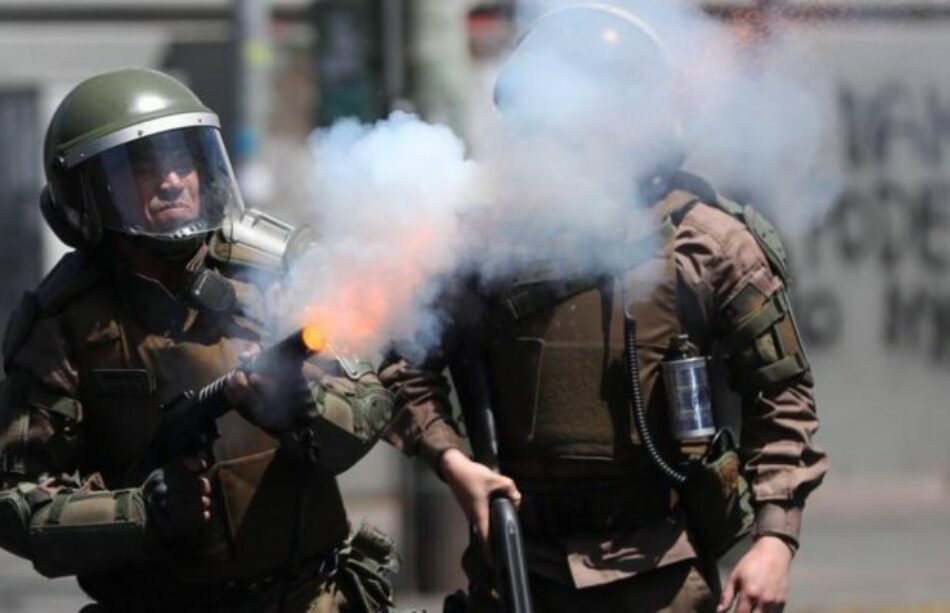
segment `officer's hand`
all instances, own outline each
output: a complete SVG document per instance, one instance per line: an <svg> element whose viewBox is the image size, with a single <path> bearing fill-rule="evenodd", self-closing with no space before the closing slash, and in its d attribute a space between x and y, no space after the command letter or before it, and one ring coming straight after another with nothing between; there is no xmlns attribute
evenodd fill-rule
<svg viewBox="0 0 950 613"><path fill-rule="evenodd" d="M183 457L171 460L165 466L152 472L143 485L142 492L145 503L148 520L158 537L164 541L174 541L194 533L208 523L211 517L211 489L209 480L205 473L207 466L205 461L196 457Z"/></svg>
<svg viewBox="0 0 950 613"><path fill-rule="evenodd" d="M757 539L749 551L741 558L728 577L717 611L721 613L730 609L735 601L737 613L762 613L779 612L783 610L787 596L790 566L793 555L788 545L778 537L770 536L763 536Z"/></svg>
<svg viewBox="0 0 950 613"><path fill-rule="evenodd" d="M312 400L309 389L300 369L290 372L281 372L273 368L266 368L262 371L247 372L240 369L228 380L224 390L225 396L244 418L266 431L276 434L287 430L306 409ZM240 358L246 363L260 350L243 353Z"/></svg>
<svg viewBox="0 0 950 613"><path fill-rule="evenodd" d="M520 505L521 495L511 479L492 471L485 466L470 459L458 449L450 449L441 456L439 464L439 472L449 485L457 501L471 524L475 526L480 541L486 556L490 554L489 545L490 495L496 492L501 492L514 502L516 506Z"/></svg>
<svg viewBox="0 0 950 613"><path fill-rule="evenodd" d="M273 432L285 429L290 425L283 420L275 420L272 415L277 411L272 411L269 406L269 398L274 395L271 384L265 379L254 373L249 374L242 370L238 370L227 382L224 389L225 396L244 418L262 429Z"/></svg>
<svg viewBox="0 0 950 613"><path fill-rule="evenodd" d="M260 402L258 391L251 383L251 379L245 371L239 369L227 381L223 391L225 396L229 403L240 409L254 404ZM249 364L260 352L260 346L256 346L245 351L240 354L239 358L242 364Z"/></svg>

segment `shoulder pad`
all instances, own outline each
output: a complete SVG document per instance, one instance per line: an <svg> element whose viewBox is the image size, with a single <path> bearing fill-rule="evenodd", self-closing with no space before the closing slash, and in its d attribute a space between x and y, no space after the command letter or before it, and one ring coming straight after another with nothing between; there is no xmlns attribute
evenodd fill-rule
<svg viewBox="0 0 950 613"><path fill-rule="evenodd" d="M74 251L65 255L47 275L40 284L36 291L25 292L7 325L2 347L5 364L9 363L27 339L35 321L39 318L57 313L61 310L72 300L95 285L104 276L101 267L92 262L84 252Z"/></svg>
<svg viewBox="0 0 950 613"><path fill-rule="evenodd" d="M771 223L750 205L744 205L722 196L705 180L688 172L677 171L669 178L668 187L672 189L680 189L693 194L706 204L716 207L734 218L746 226L766 256L775 273L779 275L787 285L790 280L786 252L777 232Z"/></svg>
<svg viewBox="0 0 950 613"><path fill-rule="evenodd" d="M708 203L711 204L735 218L745 223L745 219L743 218L746 207L717 193L715 199L714 199Z"/></svg>
<svg viewBox="0 0 950 613"><path fill-rule="evenodd" d="M226 219L222 228L214 234L209 246L209 253L212 258L224 264L249 266L273 272L283 272L298 254L299 256L313 240L315 234L309 226L295 227L259 210L249 209L240 216Z"/></svg>
<svg viewBox="0 0 950 613"><path fill-rule="evenodd" d="M773 224L757 211L750 206L746 206L744 217L748 227L774 269L786 284L790 281L787 253L779 235Z"/></svg>
<svg viewBox="0 0 950 613"><path fill-rule="evenodd" d="M718 195L716 206L743 223L748 229L766 256L775 273L787 284L790 280L787 253L777 231L772 223L750 205L743 205Z"/></svg>

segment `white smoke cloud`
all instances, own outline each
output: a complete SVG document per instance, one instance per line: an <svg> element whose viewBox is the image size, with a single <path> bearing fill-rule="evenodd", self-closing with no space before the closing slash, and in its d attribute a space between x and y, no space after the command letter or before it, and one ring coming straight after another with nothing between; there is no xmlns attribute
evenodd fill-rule
<svg viewBox="0 0 950 613"><path fill-rule="evenodd" d="M457 218L477 200L476 163L466 159L464 145L447 127L426 124L415 117L399 112L371 127L346 120L312 137L317 169L314 175L315 222L321 237L290 271L286 303L297 307L293 318L322 326L335 346L346 353L376 355L391 340L414 338L429 331L419 342L430 345L439 329L436 313L429 308L438 288L438 279L458 266L461 227Z"/></svg>
<svg viewBox="0 0 950 613"><path fill-rule="evenodd" d="M395 342L420 353L437 341L443 322L433 303L446 277L474 270L490 280L509 276L540 262L565 274L615 272L624 265L624 242L647 233L653 225L645 181L692 152L730 187L754 192L782 212L789 202L782 194L796 193L795 210L780 217L805 221L830 203L835 181L806 186L824 130L824 118L813 87L797 78L803 58L784 55L780 44L741 45L734 33L683 3L666 0L618 0L589 11L572 9L565 20L548 19L528 33L503 71L497 95L505 114L477 139L475 158L467 157L465 144L446 127L431 125L402 112L368 127L347 121L315 134L314 215L322 239L291 273L290 303L308 307L293 313L294 320L320 324L337 346L362 355L376 354ZM541 2L531 6L538 15L574 2Z"/></svg>

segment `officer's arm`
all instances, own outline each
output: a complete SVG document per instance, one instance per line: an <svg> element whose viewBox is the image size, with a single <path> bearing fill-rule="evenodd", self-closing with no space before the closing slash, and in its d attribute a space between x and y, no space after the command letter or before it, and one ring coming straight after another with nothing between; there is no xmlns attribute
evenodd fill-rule
<svg viewBox="0 0 950 613"><path fill-rule="evenodd" d="M419 456L438 474L440 457L450 449L461 449L462 445L457 425L452 416L452 408L449 398L449 386L441 371L440 365L434 363L419 367L412 365L404 359L397 359L385 365L380 371L380 380L394 395L396 406L400 409L392 427L387 434L387 440L406 455Z"/></svg>
<svg viewBox="0 0 950 613"><path fill-rule="evenodd" d="M4 415L0 459L2 486L0 493L0 547L32 561L38 572L50 577L104 570L142 563L146 560L145 510L139 489L107 491L95 477L79 483L77 469L82 440L82 412L79 402L40 385L25 373L15 371L2 385L0 414Z"/></svg>
<svg viewBox="0 0 950 613"><path fill-rule="evenodd" d="M278 434L283 446L299 454L304 454L313 462L332 474L338 474L346 470L365 455L386 432L394 418L394 403L391 395L383 386L372 367L342 368L331 374L309 362L303 370L308 391L302 415L288 431Z"/></svg>
<svg viewBox="0 0 950 613"><path fill-rule="evenodd" d="M681 243L677 250L678 266L688 286L694 288L702 308L729 356L731 385L744 396L741 441L745 473L751 486L756 513L755 534L779 536L795 549L798 544L802 508L809 493L819 485L827 468L827 457L812 441L818 426L810 368L792 314L785 286L780 276L775 273L762 249L747 229L718 211L700 209L687 216L680 228Z"/></svg>
<svg viewBox="0 0 950 613"><path fill-rule="evenodd" d="M724 337L729 349L732 384L744 397L741 443L745 472L751 486L756 512L755 536L769 535L781 537L794 549L798 547L803 506L809 493L821 483L828 466L826 454L815 446L813 439L818 427L811 371L796 327L784 285L768 269L761 269L762 284L750 279L725 307L729 316L727 333ZM761 291L763 285L772 285L772 291Z"/></svg>
<svg viewBox="0 0 950 613"><path fill-rule="evenodd" d="M342 473L368 453L392 421L394 406L391 395L381 384L372 364L328 351L303 362L302 366L275 360L261 371L239 374L230 381L226 394L231 402L246 419L277 438L284 449L333 475ZM270 314L285 310L287 288L278 277L263 291L250 284L237 284L239 306L244 316L259 323L266 337L275 333L266 323L278 319ZM253 219L260 216L260 212L254 212Z"/></svg>
<svg viewBox="0 0 950 613"><path fill-rule="evenodd" d="M30 308L32 301L25 298L7 329L3 350L8 377L0 386L0 547L31 560L38 571L48 576L93 572L145 563L146 527L143 499L138 489L107 491L95 477L79 481L85 426L82 405L78 399L79 375L70 355L65 324L56 316L37 318Z"/></svg>

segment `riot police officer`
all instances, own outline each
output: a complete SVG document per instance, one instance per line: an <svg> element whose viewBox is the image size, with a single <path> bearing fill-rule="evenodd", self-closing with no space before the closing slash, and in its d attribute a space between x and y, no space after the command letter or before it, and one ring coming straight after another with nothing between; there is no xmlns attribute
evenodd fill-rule
<svg viewBox="0 0 950 613"><path fill-rule="evenodd" d="M771 226L755 211L721 197L706 182L679 170L684 155L671 105L670 57L655 29L638 15L601 3L583 3L553 10L530 28L501 72L495 96L505 116L579 146L602 137L624 139L640 204L652 213L657 230L647 236L633 231L617 245L622 256L615 270L576 275L543 261L504 280L484 280L460 301L464 318L480 312L479 322L467 325L465 351L476 351L485 362L498 433L499 475L472 461L460 449L438 360L421 369L399 360L381 374L414 417L415 432L396 441L407 450L427 456L450 487L483 542L488 537L489 494L500 490L520 503L532 598L538 611L708 611L738 604L739 612L780 610L786 598L789 568L797 546L804 498L821 482L828 460L811 440L817 428L811 371L788 305L785 254ZM725 356L731 383L744 399L740 449L733 449L726 434L713 439L702 433L716 430L675 428L676 394L668 396L663 364L711 355L718 347ZM476 542L462 561L471 582L468 596L450 602L460 610L498 611L499 589ZM750 528L755 542L732 571L721 597L715 558ZM589 109L575 121L565 121L560 111L582 106L599 97L569 89L593 74L593 87L609 84L604 108ZM701 402L709 388L701 386L684 397ZM590 132L605 116L615 131Z"/></svg>
<svg viewBox="0 0 950 613"><path fill-rule="evenodd" d="M27 293L7 329L3 351L8 378L3 382L0 546L29 560L45 576L77 575L80 585L96 602L89 610L126 611L377 611L389 607L393 596L386 575L393 559L389 540L367 529L352 536L334 475L364 454L389 420L392 402L372 370L351 359L327 360L287 374L279 394L270 393L274 380L234 377L226 393L238 409L217 420L218 437L207 454L166 458L161 467L142 460L162 420L161 407L185 390L200 388L274 340L275 319L265 306L265 294L278 288L282 271L309 235L259 211L245 211L222 143L217 116L180 82L158 71L127 69L98 75L80 83L65 97L52 118L45 140L46 187L41 198L42 213L53 231L74 250L67 254L35 290Z"/></svg>

